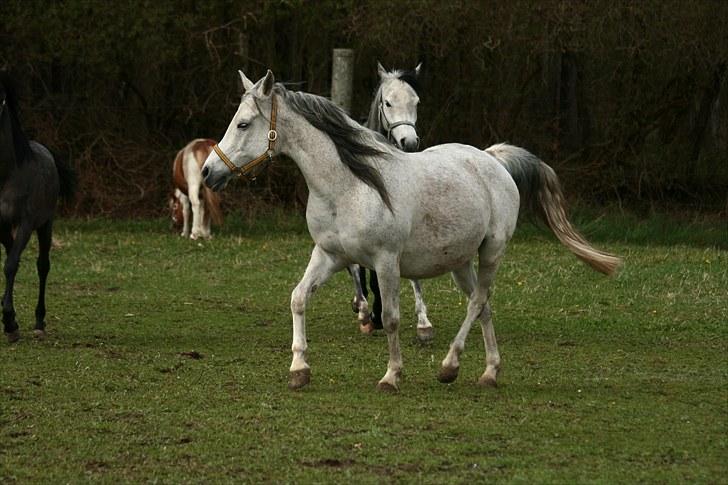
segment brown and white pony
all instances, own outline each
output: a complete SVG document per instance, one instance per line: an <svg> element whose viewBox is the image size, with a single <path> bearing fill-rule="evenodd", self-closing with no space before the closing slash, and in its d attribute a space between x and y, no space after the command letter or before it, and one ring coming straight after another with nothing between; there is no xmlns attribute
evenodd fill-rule
<svg viewBox="0 0 728 485"><path fill-rule="evenodd" d="M172 221L176 226L183 225L181 236L193 239L211 237L210 226L212 222L219 225L223 222L219 196L202 184L201 168L216 142L215 140L199 138L192 141L178 152L173 163L173 193L170 198L170 207L172 214ZM190 209L193 215L190 219Z"/></svg>

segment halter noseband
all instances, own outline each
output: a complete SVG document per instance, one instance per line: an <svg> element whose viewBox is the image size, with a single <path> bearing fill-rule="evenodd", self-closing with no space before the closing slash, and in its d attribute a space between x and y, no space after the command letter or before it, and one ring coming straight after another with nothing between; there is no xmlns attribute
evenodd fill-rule
<svg viewBox="0 0 728 485"><path fill-rule="evenodd" d="M258 165L267 160L273 161L273 153L278 135L276 129L276 123L277 107L275 94L271 94L271 107L270 128L267 135L268 143L268 150L256 158L241 166L237 167L216 143L212 148L220 158L231 171L234 174L249 181L253 180L255 177L249 175Z"/></svg>
<svg viewBox="0 0 728 485"><path fill-rule="evenodd" d="M390 122L386 115L384 111L384 101L380 101L379 107L378 111L379 111L380 122L386 131L387 138L390 142L394 143L396 140L393 139L391 134L393 129L397 127L402 125L411 126L416 132L416 127L415 123L407 121L400 121L393 123ZM418 148L419 146L419 138L418 140Z"/></svg>

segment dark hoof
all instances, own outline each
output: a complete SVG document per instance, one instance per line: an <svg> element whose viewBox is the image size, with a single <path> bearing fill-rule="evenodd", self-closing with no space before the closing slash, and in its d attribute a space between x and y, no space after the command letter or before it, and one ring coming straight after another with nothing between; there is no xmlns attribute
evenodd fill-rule
<svg viewBox="0 0 728 485"><path fill-rule="evenodd" d="M6 332L5 334L9 343L13 343L18 341L20 338L20 333L19 329L15 329L14 331L8 333Z"/></svg>
<svg viewBox="0 0 728 485"><path fill-rule="evenodd" d="M438 378L439 382L444 383L452 383L457 379L459 371L459 367L443 367L440 371Z"/></svg>
<svg viewBox="0 0 728 485"><path fill-rule="evenodd" d="M375 330L373 322L371 320L363 324L362 322L360 325L360 331L362 334L369 335L373 334L374 330Z"/></svg>
<svg viewBox="0 0 728 485"><path fill-rule="evenodd" d="M488 375L482 375L477 382L477 385L481 387L492 388L497 388L497 382L495 377Z"/></svg>
<svg viewBox="0 0 728 485"><path fill-rule="evenodd" d="M378 391L389 393L395 393L399 392L399 388L398 387L387 382L379 382L376 387Z"/></svg>
<svg viewBox="0 0 728 485"><path fill-rule="evenodd" d="M39 340L41 340L45 339L46 335L46 333L44 329L34 329L34 337Z"/></svg>
<svg viewBox="0 0 728 485"><path fill-rule="evenodd" d="M419 342L425 344L429 343L433 340L434 336L434 331L433 327L426 327L422 328L417 328L417 338Z"/></svg>
<svg viewBox="0 0 728 485"><path fill-rule="evenodd" d="M288 386L289 389L294 390L300 389L310 383L310 369L306 368L301 370L290 372L290 378Z"/></svg>

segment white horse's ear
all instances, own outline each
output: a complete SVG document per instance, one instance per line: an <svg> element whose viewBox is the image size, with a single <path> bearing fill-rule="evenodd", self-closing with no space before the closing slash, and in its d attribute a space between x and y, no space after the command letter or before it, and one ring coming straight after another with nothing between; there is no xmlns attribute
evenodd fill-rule
<svg viewBox="0 0 728 485"><path fill-rule="evenodd" d="M420 73L421 73L422 63L421 61L415 68L414 71L416 76L419 77Z"/></svg>
<svg viewBox="0 0 728 485"><path fill-rule="evenodd" d="M272 92L275 81L274 75L269 68L266 75L259 83L258 91L258 95L262 97L268 97Z"/></svg>
<svg viewBox="0 0 728 485"><path fill-rule="evenodd" d="M241 78L244 90L244 92L248 92L254 87L254 83L249 79L246 76L241 70L238 70L239 74Z"/></svg>
<svg viewBox="0 0 728 485"><path fill-rule="evenodd" d="M379 61L378 60L377 65L378 74L380 77L384 77L386 74L387 73L385 69Z"/></svg>

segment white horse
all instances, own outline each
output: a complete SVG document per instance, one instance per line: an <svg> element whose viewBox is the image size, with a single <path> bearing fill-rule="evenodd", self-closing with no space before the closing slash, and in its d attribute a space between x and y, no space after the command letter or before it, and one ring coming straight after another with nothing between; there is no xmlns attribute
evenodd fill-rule
<svg viewBox="0 0 728 485"><path fill-rule="evenodd" d="M210 139L199 138L190 142L177 153L172 166L173 186L173 193L170 198L170 206L173 223L182 225L181 236L193 239L211 237L211 222L222 225L223 219L218 195L202 184L201 168L216 142Z"/></svg>
<svg viewBox="0 0 728 485"><path fill-rule="evenodd" d="M496 271L516 226L520 203L517 179L528 200L536 204L552 230L569 249L596 270L611 274L621 262L617 257L596 250L574 231L565 215L557 177L547 165L529 158L517 159L509 169L486 152L473 147L457 144L439 145L418 153L405 153L390 145L379 135L355 123L330 101L308 93L292 92L275 82L270 71L254 85L241 71L245 94L222 140L205 162L202 172L206 184L214 190L222 190L234 173L245 175L276 154L285 154L294 160L303 174L309 189L307 224L315 244L307 269L292 294L293 337L289 387L294 390L310 383L310 368L306 360L305 309L311 295L334 274L354 262L377 270L383 302L383 320L388 342L389 358L386 372L378 384L380 390L398 391L402 364L399 339L399 278L428 278L451 272L457 285L469 298L466 316L443 361L438 380L450 383L458 377L459 361L468 332L476 318L480 320L486 351L486 366L478 384L494 387L501 364L491 317L489 297ZM476 255L480 257L477 273L472 262Z"/></svg>
<svg viewBox="0 0 728 485"><path fill-rule="evenodd" d="M417 111L419 102L418 79L421 69L421 62L412 71L404 70L387 71L379 62L377 66L380 83L370 107L366 127L385 136L390 143L405 151L411 152L419 147L419 138L416 131ZM357 313L361 332L369 335L377 328L382 328L381 311L381 298L379 291L377 275L375 271L370 271L370 286L373 296L373 308L370 314L366 295L367 291L366 268L360 268L357 264L348 268L354 283L355 295L352 302L352 309ZM433 327L427 316L427 310L419 281L410 280L415 296L415 311L418 319L417 328L418 339L423 342L431 341L433 334Z"/></svg>

